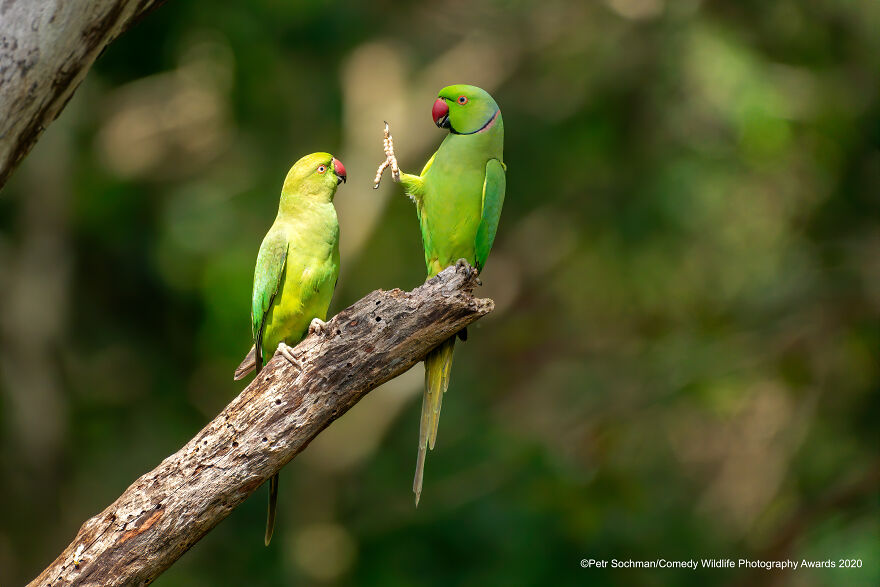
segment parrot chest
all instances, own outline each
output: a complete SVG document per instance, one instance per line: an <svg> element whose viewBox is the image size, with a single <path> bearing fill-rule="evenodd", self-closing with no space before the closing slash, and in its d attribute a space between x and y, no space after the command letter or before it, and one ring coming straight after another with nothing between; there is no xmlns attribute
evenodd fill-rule
<svg viewBox="0 0 880 587"><path fill-rule="evenodd" d="M325 319L332 297L339 271L338 225L334 211L332 218L321 218L303 222L292 222L285 229L288 238L289 248L280 287L268 316L264 333L264 350L271 354L281 341L294 346L304 337L313 318Z"/></svg>
<svg viewBox="0 0 880 587"><path fill-rule="evenodd" d="M485 160L463 160L450 157L441 157L439 153L425 179L425 189L419 214L428 273L433 274L462 258L474 263L476 233L481 219L483 185L485 180Z"/></svg>

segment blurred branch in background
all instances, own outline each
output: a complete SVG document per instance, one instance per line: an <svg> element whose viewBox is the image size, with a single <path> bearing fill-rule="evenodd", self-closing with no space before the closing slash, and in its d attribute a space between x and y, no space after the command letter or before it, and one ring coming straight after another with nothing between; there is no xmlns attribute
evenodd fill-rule
<svg viewBox="0 0 880 587"><path fill-rule="evenodd" d="M784 560L792 557L798 542L809 529L816 524L833 515L856 518L864 508L864 501L875 500L880 490L880 461L874 461L865 468L861 467L836 484L831 485L828 491L804 504L781 526L778 532L760 553L762 560ZM791 570L783 571L772 584L783 584L785 579L791 574ZM752 580L756 582L759 573L752 571Z"/></svg>
<svg viewBox="0 0 880 587"><path fill-rule="evenodd" d="M103 163L118 177L151 181L179 181L198 176L226 150L234 137L229 101L230 88L234 74L234 57L223 36L200 32L187 39L175 69L137 80L113 90L103 103L103 121L96 145Z"/></svg>
<svg viewBox="0 0 880 587"><path fill-rule="evenodd" d="M43 491L26 493L44 498L57 479L59 463L69 421L68 402L64 390L58 352L66 335L70 302L69 287L73 263L68 225L70 212L71 138L66 124L62 123L21 168L21 179L29 194L23 201L17 228L23 236L20 242L8 245L9 260L0 267L0 396L8 401L8 409L0 412L0 418L9 433L4 439L26 467L23 475L10 479L9 483L22 487L31 483Z"/></svg>
<svg viewBox="0 0 880 587"><path fill-rule="evenodd" d="M55 0L49 2L3 2L0 8L0 102L0 188L32 147L44 130L58 115L70 99L94 61L107 45L150 9L160 4L163 0L81 0L70 2Z"/></svg>

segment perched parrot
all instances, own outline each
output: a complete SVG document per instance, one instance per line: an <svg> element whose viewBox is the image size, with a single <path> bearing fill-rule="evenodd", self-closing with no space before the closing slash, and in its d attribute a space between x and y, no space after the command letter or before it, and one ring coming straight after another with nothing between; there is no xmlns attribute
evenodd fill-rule
<svg viewBox="0 0 880 587"><path fill-rule="evenodd" d="M406 192L415 203L420 224L428 278L464 258L480 272L484 267L495 237L505 195L506 179L506 166L503 162L503 120L498 105L486 91L472 85L454 85L442 88L431 110L435 125L450 131L418 176L399 172L387 123L385 127L385 160L378 170L374 187L378 187L383 170L390 166L393 179L402 183ZM455 339L454 335L427 355L425 361L425 387L422 407L417 462L413 488L416 506L421 495L426 450L434 449L443 395L448 387ZM458 335L466 340L466 330Z"/></svg>
<svg viewBox="0 0 880 587"><path fill-rule="evenodd" d="M258 373L277 348L282 355L299 368L299 362L291 349L308 334L322 331L339 272L339 227L333 200L339 184L347 180L344 165L328 153L313 153L302 158L294 164L287 175L282 188L278 213L260 247L255 268L251 311L252 331L254 346L235 371L234 379L239 380L252 370ZM271 477L265 544L269 544L274 528L278 489L278 474Z"/></svg>

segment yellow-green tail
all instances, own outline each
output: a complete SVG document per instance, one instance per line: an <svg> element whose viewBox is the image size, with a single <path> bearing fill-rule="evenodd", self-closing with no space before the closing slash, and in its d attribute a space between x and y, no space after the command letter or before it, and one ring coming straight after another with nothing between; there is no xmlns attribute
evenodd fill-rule
<svg viewBox="0 0 880 587"><path fill-rule="evenodd" d="M415 494L415 504L418 505L422 488L426 453L428 448L433 450L436 440L440 413L443 396L448 387L452 363L455 340L455 336L452 336L427 355L425 359L425 385L421 415L418 454L413 490Z"/></svg>

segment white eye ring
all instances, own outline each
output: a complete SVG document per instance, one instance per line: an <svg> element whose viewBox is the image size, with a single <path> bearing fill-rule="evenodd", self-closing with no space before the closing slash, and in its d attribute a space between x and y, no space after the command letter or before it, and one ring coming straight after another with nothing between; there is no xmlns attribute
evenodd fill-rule
<svg viewBox="0 0 880 587"><path fill-rule="evenodd" d="M326 172L327 168L324 164L318 166L317 171L322 174Z"/></svg>

